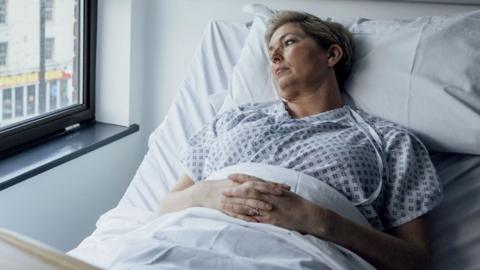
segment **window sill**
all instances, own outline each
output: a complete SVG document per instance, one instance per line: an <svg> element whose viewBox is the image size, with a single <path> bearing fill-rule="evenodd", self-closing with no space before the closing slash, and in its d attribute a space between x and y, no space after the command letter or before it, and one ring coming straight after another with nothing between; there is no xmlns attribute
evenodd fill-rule
<svg viewBox="0 0 480 270"><path fill-rule="evenodd" d="M7 157L0 160L0 191L43 172L94 150L124 137L138 131L140 127L136 124L126 127L110 124L100 123L99 122L86 126L37 146Z"/></svg>

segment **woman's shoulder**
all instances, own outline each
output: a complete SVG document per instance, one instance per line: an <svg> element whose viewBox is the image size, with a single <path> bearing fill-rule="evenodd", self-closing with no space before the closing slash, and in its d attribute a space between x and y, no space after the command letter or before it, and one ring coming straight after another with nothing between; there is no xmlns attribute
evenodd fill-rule
<svg viewBox="0 0 480 270"><path fill-rule="evenodd" d="M380 116L374 115L358 109L354 109L355 111L361 115L364 120L376 130L382 132L380 133L387 132L411 133L407 128L400 124L386 119Z"/></svg>
<svg viewBox="0 0 480 270"><path fill-rule="evenodd" d="M383 148L387 153L391 154L395 153L395 155L407 155L410 153L414 153L415 157L420 158L423 160L429 160L429 156L427 147L424 144L411 130L397 123L390 121L378 116L371 115L362 111L362 117L376 130L383 143Z"/></svg>

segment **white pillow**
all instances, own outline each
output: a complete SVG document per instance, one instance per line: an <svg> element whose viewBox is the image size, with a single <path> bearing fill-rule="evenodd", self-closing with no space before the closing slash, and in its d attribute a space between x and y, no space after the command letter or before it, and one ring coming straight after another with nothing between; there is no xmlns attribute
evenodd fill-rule
<svg viewBox="0 0 480 270"><path fill-rule="evenodd" d="M475 154L480 154L480 53L478 49L480 45L480 10L478 11L450 16L421 17L411 23L385 22L366 21L349 29L354 33L355 53L351 76L345 87L352 98L356 106L370 113L400 124L410 129L419 136L430 150Z"/></svg>
<svg viewBox="0 0 480 270"><path fill-rule="evenodd" d="M246 39L237 63L233 68L229 88L229 92L225 99L224 103L220 110L220 113L233 107L239 106L244 104L256 102L266 102L279 98L272 80L268 60L268 55L263 37L266 30L267 23L270 17L275 12L265 6L258 4L251 4L243 7L243 11L254 14L255 18L251 26L250 31Z"/></svg>
<svg viewBox="0 0 480 270"><path fill-rule="evenodd" d="M362 110L400 124L410 129L419 136L430 150L476 154L480 154L480 61L480 53L476 50L480 43L480 11L450 16L421 17L414 21L398 20L379 20L357 19L343 20L324 18L342 23L353 34L354 44L353 66L350 77L345 86L347 91L346 100ZM221 110L248 103L276 100L278 96L270 77L270 64L267 56L264 35L268 19L274 12L262 5L248 5L243 9L256 15L238 62L233 71L229 91Z"/></svg>

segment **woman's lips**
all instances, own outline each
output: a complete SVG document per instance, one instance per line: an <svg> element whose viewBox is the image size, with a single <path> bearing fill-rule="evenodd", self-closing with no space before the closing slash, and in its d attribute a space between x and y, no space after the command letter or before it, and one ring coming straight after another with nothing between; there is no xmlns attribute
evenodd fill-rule
<svg viewBox="0 0 480 270"><path fill-rule="evenodd" d="M277 77L282 73L283 73L283 72L288 70L288 68L284 67L278 67L280 68L276 68L274 71L274 72Z"/></svg>

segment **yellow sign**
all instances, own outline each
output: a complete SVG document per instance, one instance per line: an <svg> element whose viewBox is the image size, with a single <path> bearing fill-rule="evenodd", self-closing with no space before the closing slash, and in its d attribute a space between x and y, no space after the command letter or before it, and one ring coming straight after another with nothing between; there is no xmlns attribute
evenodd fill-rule
<svg viewBox="0 0 480 270"><path fill-rule="evenodd" d="M4 88L7 87L37 83L39 80L39 72L30 72L32 73L27 73L15 75L0 77L0 87ZM71 74L67 73L62 70L50 70L45 72L45 80L67 79L70 78Z"/></svg>

